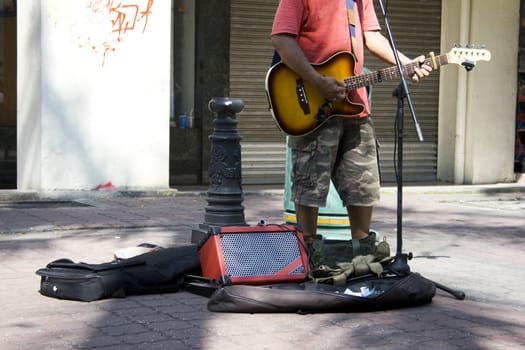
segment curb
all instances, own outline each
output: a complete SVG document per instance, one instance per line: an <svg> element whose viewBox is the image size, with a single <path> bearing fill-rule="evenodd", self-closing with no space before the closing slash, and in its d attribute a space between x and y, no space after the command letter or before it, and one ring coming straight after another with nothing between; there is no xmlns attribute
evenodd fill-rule
<svg viewBox="0 0 525 350"><path fill-rule="evenodd" d="M64 201L94 199L105 199L144 198L158 198L184 196L207 196L208 188L200 187L184 189L169 188L165 189L127 189L105 190L39 191L0 190L0 202L37 201ZM507 184L475 185L425 185L419 186L411 185L403 187L403 194L421 194L428 195L433 194L437 195L456 194L486 194L509 193L525 193L525 184L511 183ZM280 196L284 195L284 189L268 186L272 188L265 189L260 186L246 186L243 191L243 195L276 196ZM388 185L381 188L381 194L397 194L397 186Z"/></svg>

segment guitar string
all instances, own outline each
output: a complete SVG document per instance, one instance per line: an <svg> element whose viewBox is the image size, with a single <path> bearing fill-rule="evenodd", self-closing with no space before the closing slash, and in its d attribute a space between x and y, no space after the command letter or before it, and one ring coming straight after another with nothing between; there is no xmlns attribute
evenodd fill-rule
<svg viewBox="0 0 525 350"><path fill-rule="evenodd" d="M391 80L399 77L399 71L398 67L391 67L369 73L351 77L344 80L345 85L348 91L353 90L358 88L370 85L370 83L378 83L387 80ZM406 65L404 67L408 75L414 74L415 70L420 64L418 62L414 62ZM443 55L435 56L436 61L440 67L448 62L446 53ZM431 58L426 58L424 64L431 64Z"/></svg>

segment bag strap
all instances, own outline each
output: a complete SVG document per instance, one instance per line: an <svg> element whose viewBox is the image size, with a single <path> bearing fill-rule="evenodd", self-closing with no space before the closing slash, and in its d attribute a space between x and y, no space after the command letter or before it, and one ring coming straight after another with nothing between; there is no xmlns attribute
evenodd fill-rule
<svg viewBox="0 0 525 350"><path fill-rule="evenodd" d="M80 262L76 263L69 259L58 259L48 264L46 268L61 268L72 269L85 270L94 272L98 272L108 270L117 269L125 267L137 266L146 264L145 260L139 259L128 259L115 262L104 263L100 264L91 264Z"/></svg>

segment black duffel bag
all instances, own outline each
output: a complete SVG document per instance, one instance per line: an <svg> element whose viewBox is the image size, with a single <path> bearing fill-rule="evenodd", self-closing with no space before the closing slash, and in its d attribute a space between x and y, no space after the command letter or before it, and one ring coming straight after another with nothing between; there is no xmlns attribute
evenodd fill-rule
<svg viewBox="0 0 525 350"><path fill-rule="evenodd" d="M122 297L129 295L164 293L176 292L183 286L185 274L200 274L200 263L196 245L190 245L165 248L142 254L131 258L100 264L76 263L69 259L61 259L53 261L44 268L37 270L36 274L41 276L40 293L46 296L61 299L84 301L93 301L107 298Z"/></svg>
<svg viewBox="0 0 525 350"><path fill-rule="evenodd" d="M264 286L233 285L220 288L213 294L208 302L208 309L213 312L266 313L290 312L299 313L372 311L416 306L430 303L436 292L436 288L433 282L414 272L405 276L392 276L388 277L366 276L349 282L343 286L310 282L299 284L280 284Z"/></svg>

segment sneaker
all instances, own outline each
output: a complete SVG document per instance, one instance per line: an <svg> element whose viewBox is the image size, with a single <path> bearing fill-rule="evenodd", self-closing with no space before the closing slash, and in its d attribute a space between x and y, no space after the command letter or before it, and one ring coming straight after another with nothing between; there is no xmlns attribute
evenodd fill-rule
<svg viewBox="0 0 525 350"><path fill-rule="evenodd" d="M357 241L354 240L351 242L356 243L353 249L354 256L363 255L363 256L370 255L374 255L376 251L376 236L375 232L370 232L368 236Z"/></svg>

